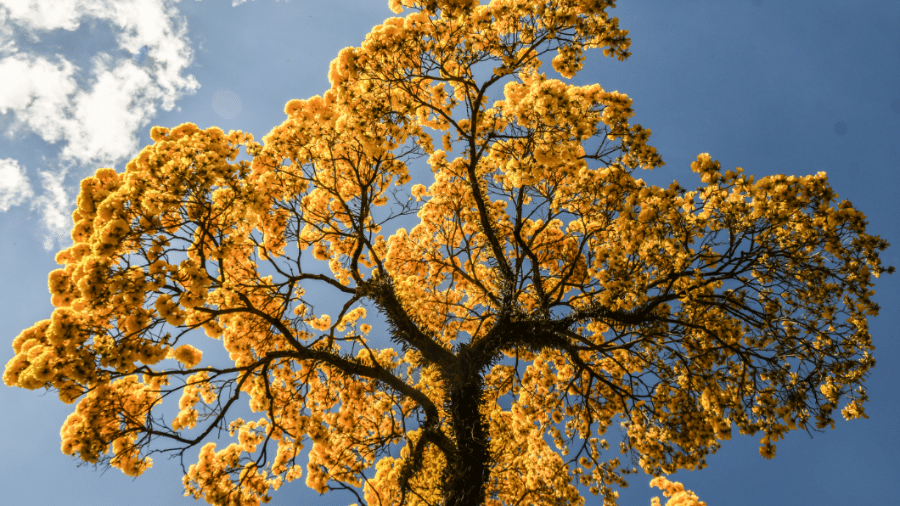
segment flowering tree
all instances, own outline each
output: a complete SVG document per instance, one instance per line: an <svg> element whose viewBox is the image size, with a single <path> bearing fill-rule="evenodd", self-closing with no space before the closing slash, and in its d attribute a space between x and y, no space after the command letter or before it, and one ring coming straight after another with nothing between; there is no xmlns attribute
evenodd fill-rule
<svg viewBox="0 0 900 506"><path fill-rule="evenodd" d="M865 233L865 217L848 202L837 203L824 175L753 178L700 154L690 167L703 178L699 189L648 186L633 172L664 165L623 94L554 80L539 71L545 55L564 78L575 76L589 47L623 60L629 56L627 35L606 12L615 2L601 0L390 0L398 16L373 29L360 47L344 49L330 67L331 88L322 96L287 102L285 121L257 144L249 134L187 124L150 130L154 142L128 163L124 174L104 167L81 183L71 245L55 257L64 268L50 272L53 315L19 334L3 378L8 386L55 389L64 403L78 403L61 430L63 452L137 476L151 466L151 454L203 447L183 479L187 492L214 505L258 505L284 483L304 477L313 490L347 489L363 504L584 504L575 481L614 505L617 487L640 466L680 505L698 498L660 475L699 467L733 432L762 433L760 452L769 459L787 431L833 427L832 414L844 398L843 417L865 417L863 380L874 363L866 316L877 314L871 278L890 271L878 259L887 242ZM399 350L369 346L366 305L377 309ZM341 293L347 300L336 317L315 313L306 291ZM411 185L412 199L396 193L410 183L409 162L424 155L435 177L431 186ZM421 223L386 238L378 233L388 221L416 212ZM229 363L204 356L197 329L224 345ZM303 272L300 256L306 250L329 266L331 275ZM625 437L614 451L602 435L618 422ZM236 415L242 396L260 419L250 422ZM236 440L222 447L208 439L218 429ZM253 162L231 163L244 145ZM433 149L435 131L444 149Z"/></svg>

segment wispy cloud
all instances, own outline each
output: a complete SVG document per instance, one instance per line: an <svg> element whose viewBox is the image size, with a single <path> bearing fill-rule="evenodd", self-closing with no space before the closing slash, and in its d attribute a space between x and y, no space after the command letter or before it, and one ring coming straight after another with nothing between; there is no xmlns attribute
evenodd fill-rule
<svg viewBox="0 0 900 506"><path fill-rule="evenodd" d="M39 172L42 182L44 193L32 201L31 206L33 210L37 209L42 215L42 221L48 233L44 239L43 248L48 251L52 250L55 245L70 245L72 240L66 241L72 228L72 220L68 211L70 202L63 184L66 170L56 173L45 171Z"/></svg>
<svg viewBox="0 0 900 506"><path fill-rule="evenodd" d="M19 167L17 160L8 158L6 159L0 159L0 212L4 212L22 203L33 196L33 192L28 179L23 169Z"/></svg>

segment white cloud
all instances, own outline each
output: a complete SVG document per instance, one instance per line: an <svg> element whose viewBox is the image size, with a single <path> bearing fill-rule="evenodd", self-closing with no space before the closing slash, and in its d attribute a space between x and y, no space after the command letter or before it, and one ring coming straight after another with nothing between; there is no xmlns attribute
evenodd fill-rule
<svg viewBox="0 0 900 506"><path fill-rule="evenodd" d="M73 74L78 69L61 55L55 55L57 63L53 63L45 57L17 54L0 60L0 75L4 75L4 83L0 90L0 113L7 114L11 109L16 123L10 127L6 134L11 140L15 135L16 131L24 125L35 131L47 142L56 142L65 135L65 113L68 108L68 96L76 92L77 87Z"/></svg>
<svg viewBox="0 0 900 506"><path fill-rule="evenodd" d="M148 78L147 71L128 60L111 69L112 60L107 54L100 54L93 59L94 68L92 74L96 77L90 91L77 93L69 102L74 116L65 120L66 137L70 141L63 149L60 156L62 160L73 160L86 165L90 163L111 165L115 161L132 158L138 151L138 136L146 137L145 126L156 113L157 101L170 98L160 86L155 86Z"/></svg>
<svg viewBox="0 0 900 506"><path fill-rule="evenodd" d="M48 251L52 250L55 244L62 244L66 238L70 237L70 232L73 226L71 215L63 211L69 209L69 199L62 183L66 174L66 169L55 174L48 171L39 172L45 193L31 202L32 209L39 208L45 228L48 232L44 239L43 248Z"/></svg>
<svg viewBox="0 0 900 506"><path fill-rule="evenodd" d="M34 195L28 178L15 159L0 159L0 212L4 212L12 207L20 204Z"/></svg>
<svg viewBox="0 0 900 506"><path fill-rule="evenodd" d="M53 0L53 2L28 0L1 0L0 4L7 9L14 21L32 30L37 29L44 30L65 29L71 31L77 29L81 15L79 11L81 3L86 3L79 0Z"/></svg>
<svg viewBox="0 0 900 506"><path fill-rule="evenodd" d="M113 59L107 52L94 55L86 89L77 89L75 74L81 70L62 55L55 54L56 64L43 55L17 53L0 60L0 72L5 76L15 76L11 87L5 83L0 95L0 112L12 110L14 122L7 134L11 136L25 126L49 142L66 141L60 158L86 165L112 164L131 157L137 149L138 138L159 106L168 111L173 108L177 99L198 89L200 85L193 76L181 77L182 71L192 63L192 52L187 36L187 25L177 18L178 11L171 0L0 0L0 10L5 9L8 22L32 33L57 29L76 30L83 19L90 18L110 23L115 31L118 48L135 52L147 45L147 61L142 65L127 57Z"/></svg>
<svg viewBox="0 0 900 506"><path fill-rule="evenodd" d="M0 9L0 55L16 51L16 47L13 28L7 20L7 14L5 10Z"/></svg>

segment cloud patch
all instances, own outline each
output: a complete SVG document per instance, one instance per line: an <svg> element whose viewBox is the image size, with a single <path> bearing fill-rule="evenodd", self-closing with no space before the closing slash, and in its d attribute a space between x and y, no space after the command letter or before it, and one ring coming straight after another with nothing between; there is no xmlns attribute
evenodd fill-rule
<svg viewBox="0 0 900 506"><path fill-rule="evenodd" d="M5 159L0 159L0 212L4 212L15 206L19 205L33 197L33 191L30 185L29 180L24 171L19 165L17 160L7 158Z"/></svg>
<svg viewBox="0 0 900 506"><path fill-rule="evenodd" d="M187 35L187 27L171 0L47 0L29 1L0 0L0 7L7 22L28 33L33 40L40 40L39 33L59 29L74 31L85 21L97 21L109 23L116 35L117 48L135 52L144 47L144 60L141 65L132 58L114 58L104 51L93 56L87 76L62 54L47 55L22 53L13 46L9 55L0 60L0 74L15 76L13 84L0 92L0 112L12 112L14 122L5 134L10 137L25 129L31 130L48 142L66 141L59 157L84 165L110 164L130 158L138 147L138 133L144 129L160 106L169 112L179 98L198 89L200 85L192 75L182 76L182 71L191 64L193 55ZM77 88L75 75L84 79L88 86ZM146 65L148 59L153 59L153 65Z"/></svg>
<svg viewBox="0 0 900 506"><path fill-rule="evenodd" d="M71 217L70 213L65 211L70 209L70 200L63 186L66 170L56 173L45 171L40 172L44 193L32 202L32 209L38 209L42 216L42 222L49 233L45 236L43 246L45 250L51 251L56 243L70 245L73 241L65 239L70 237L70 232L74 224Z"/></svg>

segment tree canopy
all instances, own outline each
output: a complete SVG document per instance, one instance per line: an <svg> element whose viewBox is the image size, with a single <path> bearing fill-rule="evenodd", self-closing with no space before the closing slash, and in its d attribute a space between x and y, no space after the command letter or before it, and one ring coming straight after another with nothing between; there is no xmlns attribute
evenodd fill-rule
<svg viewBox="0 0 900 506"><path fill-rule="evenodd" d="M185 125L152 128L152 141L120 173L105 167L81 182L70 247L59 252L48 282L54 312L17 336L3 378L7 386L54 389L63 402L76 404L61 431L63 453L138 476L152 465L151 455L201 450L183 478L186 492L213 505L257 505L283 484L303 477L316 492L345 488L365 505L585 504L576 482L615 505L616 491L640 467L669 496L689 504L698 498L662 476L683 469L699 469L732 433L761 434L760 453L770 459L787 431L832 428L836 408L847 419L865 417L865 377L874 363L867 318L877 314L872 278L891 271L878 258L888 243L866 232L865 215L833 192L825 175L753 177L700 153L690 168L703 178L699 189L650 186L634 174L664 165L624 94L549 78L540 68L547 57L562 78L573 78L590 48L624 61L631 41L602 0L389 0L397 16L374 28L359 47L344 48L330 66L330 89L321 96L286 103L286 120L257 143L248 133ZM394 349L370 347L367 306L386 322ZM339 315L316 314L314 301L327 291L345 298ZM383 237L382 226L415 213L420 224ZM435 177L429 186L412 182L410 166L425 162ZM331 275L303 272L302 253L328 264ZM246 401L258 420L245 420L236 413ZM225 346L229 361L212 359L214 346ZM602 439L611 428L623 432L621 442ZM234 163L242 145L253 160Z"/></svg>

